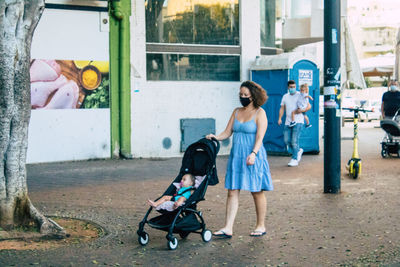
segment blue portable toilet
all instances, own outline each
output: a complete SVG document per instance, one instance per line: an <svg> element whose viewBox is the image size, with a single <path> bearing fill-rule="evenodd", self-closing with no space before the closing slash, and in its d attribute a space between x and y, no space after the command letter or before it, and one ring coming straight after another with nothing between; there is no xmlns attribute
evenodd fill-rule
<svg viewBox="0 0 400 267"><path fill-rule="evenodd" d="M319 69L312 56L308 56L303 53L292 52L269 56L262 56L257 58L250 68L250 74L251 80L259 84L267 91L269 98L266 104L262 106L266 110L268 121L268 128L263 141L265 147L268 153L273 154L288 154L284 141L283 134L285 115L283 116L281 125L278 125L279 112L282 96L287 93L287 81L294 80L297 86L299 92L300 85L306 83L309 85L309 94L313 99L310 103L312 107L307 113L312 127L303 129L300 136L300 147L304 149L304 152L319 153L319 97L320 93L319 82Z"/></svg>

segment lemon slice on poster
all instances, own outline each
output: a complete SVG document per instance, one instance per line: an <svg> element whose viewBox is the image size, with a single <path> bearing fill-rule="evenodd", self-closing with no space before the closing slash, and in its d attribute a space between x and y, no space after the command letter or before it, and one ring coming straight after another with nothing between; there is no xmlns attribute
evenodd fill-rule
<svg viewBox="0 0 400 267"><path fill-rule="evenodd" d="M75 66L79 69L81 69L86 66L90 64L91 61L89 60L74 60L74 62Z"/></svg>
<svg viewBox="0 0 400 267"><path fill-rule="evenodd" d="M83 69L85 67L89 65L95 66L100 72L104 74L109 72L109 62L107 61L100 61L82 60L74 60L74 62L75 66L79 69Z"/></svg>
<svg viewBox="0 0 400 267"><path fill-rule="evenodd" d="M95 66L100 72L104 74L109 72L109 62L107 61L93 61L89 64Z"/></svg>

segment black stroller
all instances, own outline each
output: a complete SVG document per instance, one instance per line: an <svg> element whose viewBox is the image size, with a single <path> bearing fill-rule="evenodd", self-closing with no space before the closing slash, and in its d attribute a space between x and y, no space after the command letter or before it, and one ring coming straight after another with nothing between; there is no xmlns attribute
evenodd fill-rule
<svg viewBox="0 0 400 267"><path fill-rule="evenodd" d="M383 158L391 157L393 153L398 155L396 156L400 158L400 109L398 109L392 119L385 119L381 120L380 125L382 129L386 132L386 134L381 143L382 147L381 154Z"/></svg>
<svg viewBox="0 0 400 267"><path fill-rule="evenodd" d="M218 181L216 166L216 156L219 151L220 145L216 139L210 140L203 138L189 146L185 152L182 161L182 165L179 174L164 193L163 195L174 195L176 188L173 183L179 182L184 174L190 173L196 176L204 176L202 181L183 205L172 211L157 210L162 214L148 220L148 216L154 208L150 207L143 219L139 224L139 228L137 232L138 236L138 242L144 246L149 242L149 235L144 229L146 222L150 227L168 232L166 236L168 248L172 250L176 249L178 245L178 240L172 233L178 233L181 238L185 238L191 233L197 233L201 235L204 242L209 242L212 237L211 231L207 229L201 212L197 210L197 202L204 200L204 198L208 185L216 185Z"/></svg>

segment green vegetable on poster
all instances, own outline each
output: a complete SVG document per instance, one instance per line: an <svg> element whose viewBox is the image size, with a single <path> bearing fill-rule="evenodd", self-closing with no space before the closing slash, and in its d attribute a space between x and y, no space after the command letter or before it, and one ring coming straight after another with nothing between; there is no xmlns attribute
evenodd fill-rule
<svg viewBox="0 0 400 267"><path fill-rule="evenodd" d="M82 106L82 108L86 109L101 108L109 108L109 85L110 83L108 77L104 77L99 87L86 96Z"/></svg>

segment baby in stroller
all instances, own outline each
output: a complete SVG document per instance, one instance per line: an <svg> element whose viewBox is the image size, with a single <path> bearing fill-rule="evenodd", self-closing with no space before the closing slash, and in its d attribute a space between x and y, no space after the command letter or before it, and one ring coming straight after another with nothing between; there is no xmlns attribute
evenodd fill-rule
<svg viewBox="0 0 400 267"><path fill-rule="evenodd" d="M197 210L197 203L204 200L208 185L214 185L218 184L218 179L216 165L216 159L220 146L217 140L210 140L203 138L188 147L183 155L182 164L178 175L163 194L159 198L154 201L149 200L150 207L143 219L140 223L137 231L139 243L144 246L149 242L149 235L144 228L147 225L153 228L167 232L167 245L169 249L174 250L178 247L178 241L174 234L177 233L182 238L186 238L189 234L194 233L200 234L204 242L208 242L212 239L212 234L210 230L206 229L206 224L201 211ZM149 217L153 209L162 214L152 218Z"/></svg>
<svg viewBox="0 0 400 267"><path fill-rule="evenodd" d="M148 199L148 204L158 210L172 210L184 204L186 200L190 197L192 189L195 184L195 178L192 174L188 173L188 174L183 175L181 182L178 184L174 183L177 188L177 192L173 196L165 195L156 201L151 201L153 200Z"/></svg>

